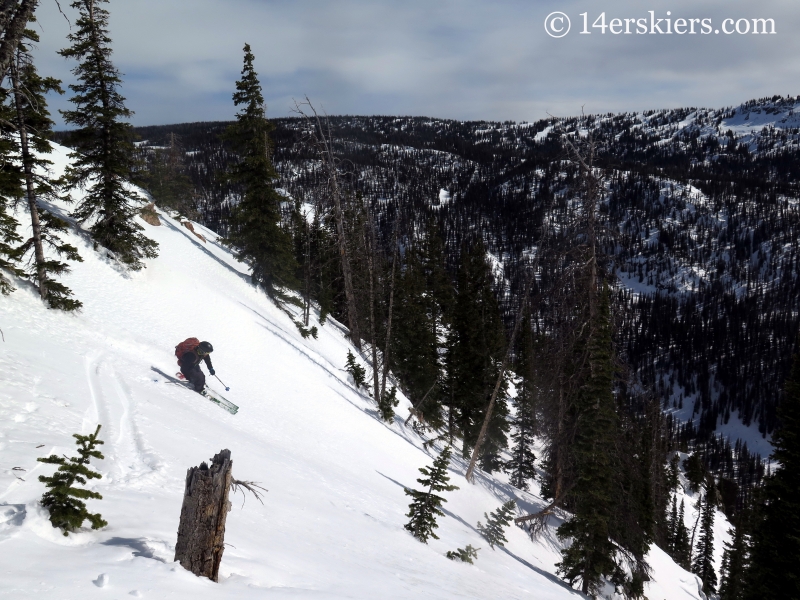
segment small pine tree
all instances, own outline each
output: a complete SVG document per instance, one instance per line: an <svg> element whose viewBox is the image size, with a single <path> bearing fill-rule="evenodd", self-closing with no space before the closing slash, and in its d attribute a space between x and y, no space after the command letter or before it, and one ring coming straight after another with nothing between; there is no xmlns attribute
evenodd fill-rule
<svg viewBox="0 0 800 600"><path fill-rule="evenodd" d="M510 437L513 443L510 460L505 463L505 470L510 476L510 483L521 490L528 490L528 481L534 479L536 475L535 464L536 457L533 450L534 441L537 425L536 419L535 392L532 379L533 367L534 348L530 317L528 314L522 322L522 332L517 359L517 366L521 379L517 390L517 394L513 401L515 408L515 414L512 420L513 432Z"/></svg>
<svg viewBox="0 0 800 600"><path fill-rule="evenodd" d="M477 559L477 553L480 548L474 548L470 545L468 545L464 548L459 548L454 551L448 551L445 556L450 559L473 564L473 559Z"/></svg>
<svg viewBox="0 0 800 600"><path fill-rule="evenodd" d="M684 569L689 570L691 566L691 545L688 529L685 524L685 503L682 499L675 528L673 555L676 562Z"/></svg>
<svg viewBox="0 0 800 600"><path fill-rule="evenodd" d="M50 489L42 495L41 503L50 513L50 520L53 526L62 529L64 537L79 528L85 520L89 520L93 529L99 529L108 524L99 513L94 514L87 511L86 504L80 499L103 499L99 493L76 487L76 483L85 485L88 479L99 479L103 476L88 467L91 458L103 459L104 457L96 447L105 443L97 438L101 427L99 424L94 433L87 436L74 434L78 448L79 457L66 458L53 455L38 459L39 462L58 465L58 470L50 477L42 476L38 479Z"/></svg>
<svg viewBox="0 0 800 600"><path fill-rule="evenodd" d="M392 386L390 391L385 391L379 403L379 410L384 421L391 422L394 418L395 415L394 408L400 403L396 396L397 391L395 386Z"/></svg>
<svg viewBox="0 0 800 600"><path fill-rule="evenodd" d="M366 369L357 363L354 356L350 350L348 350L347 359L345 369L351 376L357 389L365 386Z"/></svg>
<svg viewBox="0 0 800 600"><path fill-rule="evenodd" d="M714 558L713 535L714 514L716 505L713 479L709 477L705 483L705 500L702 506L700 535L692 568L692 572L699 576L703 584L703 590L707 595L716 593L717 578L713 562Z"/></svg>
<svg viewBox="0 0 800 600"><path fill-rule="evenodd" d="M666 547L664 549L668 554L674 558L675 545L677 533L678 521L677 494L674 494L672 498L671 509L667 521Z"/></svg>
<svg viewBox="0 0 800 600"><path fill-rule="evenodd" d="M499 509L488 515L484 513L487 522L485 528L479 521L477 525L477 529L482 536L486 539L492 549L496 546L503 546L507 541L504 535L504 530L510 524L516 505L515 500L510 500L502 505Z"/></svg>
<svg viewBox="0 0 800 600"><path fill-rule="evenodd" d="M109 0L76 0L70 5L79 11L75 32L67 36L73 45L58 52L63 56L81 61L72 71L78 82L69 86L75 94L70 100L75 106L75 110L61 111L65 123L78 127L70 133L69 141L76 150L70 154L72 162L64 174L68 189L86 190L73 215L81 222L91 221L90 233L96 244L104 247L120 262L135 271L143 268L142 258L155 258L158 244L141 233L144 228L134 220L137 212L135 204L141 198L125 184L132 174L134 163L131 125L122 121L132 115L118 89L121 84L120 74L111 61L111 40L108 34L109 12L101 7Z"/></svg>
<svg viewBox="0 0 800 600"><path fill-rule="evenodd" d="M679 484L679 455L676 453L671 460L669 466L667 470L667 484L669 491L676 491Z"/></svg>
<svg viewBox="0 0 800 600"><path fill-rule="evenodd" d="M514 401L516 413L512 421L514 430L510 436L514 446L511 451L511 459L505 463L504 468L510 476L510 483L521 490L528 490L528 481L534 479L536 475L535 462L536 457L533 450L535 424L535 417L529 391L525 389L525 382Z"/></svg>
<svg viewBox="0 0 800 600"><path fill-rule="evenodd" d="M452 450L448 445L434 461L431 468L420 467L419 471L425 476L416 480L428 491L422 491L406 488L405 493L413 498L407 516L411 519L404 527L421 542L426 543L429 537L439 539L432 530L439 527L436 522L436 516L444 516L441 506L446 500L433 492L453 491L459 488L454 485L448 484L449 476L447 472Z"/></svg>

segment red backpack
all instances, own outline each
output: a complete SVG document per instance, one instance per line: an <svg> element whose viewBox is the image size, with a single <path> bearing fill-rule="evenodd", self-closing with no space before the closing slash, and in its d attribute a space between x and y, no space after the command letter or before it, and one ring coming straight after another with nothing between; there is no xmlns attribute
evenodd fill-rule
<svg viewBox="0 0 800 600"><path fill-rule="evenodd" d="M196 338L192 337L187 339L179 344L175 348L175 354L178 359L178 363L180 364L180 360L186 352L194 351L201 342Z"/></svg>

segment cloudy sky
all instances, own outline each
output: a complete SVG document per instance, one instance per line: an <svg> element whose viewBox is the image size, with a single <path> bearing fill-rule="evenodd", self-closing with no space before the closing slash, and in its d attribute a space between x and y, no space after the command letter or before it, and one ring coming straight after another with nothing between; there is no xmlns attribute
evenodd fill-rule
<svg viewBox="0 0 800 600"><path fill-rule="evenodd" d="M114 61L124 76L123 93L138 125L232 119L235 111L230 97L242 65L242 47L246 41L252 46L270 117L290 116L293 100L307 95L330 114L419 115L460 119L537 120L550 114L564 116L586 111L591 113L685 106L727 106L760 96L800 94L800 9L796 0L566 0L184 0L113 0L108 4ZM41 39L37 53L40 72L70 82L73 63L55 54L66 45L70 27L53 0L41 0L37 14ZM572 21L569 33L558 39L545 30L546 17L559 10ZM753 19L774 19L775 35L734 33L754 28ZM601 12L618 33L601 31ZM66 107L68 95L51 99L51 107ZM72 22L77 16L66 0L60 2ZM566 20L549 20L553 28L564 32ZM591 35L581 34L585 20ZM707 26L689 19L709 19Z"/></svg>

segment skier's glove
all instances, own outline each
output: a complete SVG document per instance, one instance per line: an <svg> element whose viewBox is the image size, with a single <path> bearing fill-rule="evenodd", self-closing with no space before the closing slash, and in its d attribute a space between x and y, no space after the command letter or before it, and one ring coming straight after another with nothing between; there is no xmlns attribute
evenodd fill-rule
<svg viewBox="0 0 800 600"><path fill-rule="evenodd" d="M215 371L212 367L210 370L209 368L209 372L212 376L215 375Z"/></svg>

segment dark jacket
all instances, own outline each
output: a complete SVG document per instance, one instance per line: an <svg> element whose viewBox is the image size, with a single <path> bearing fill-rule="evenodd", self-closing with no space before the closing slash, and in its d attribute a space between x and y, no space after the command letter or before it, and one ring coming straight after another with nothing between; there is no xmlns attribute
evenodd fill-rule
<svg viewBox="0 0 800 600"><path fill-rule="evenodd" d="M204 360L206 365L209 370L213 368L209 354L201 358L195 351L190 351L183 354L179 361L182 370L190 370L198 366Z"/></svg>

